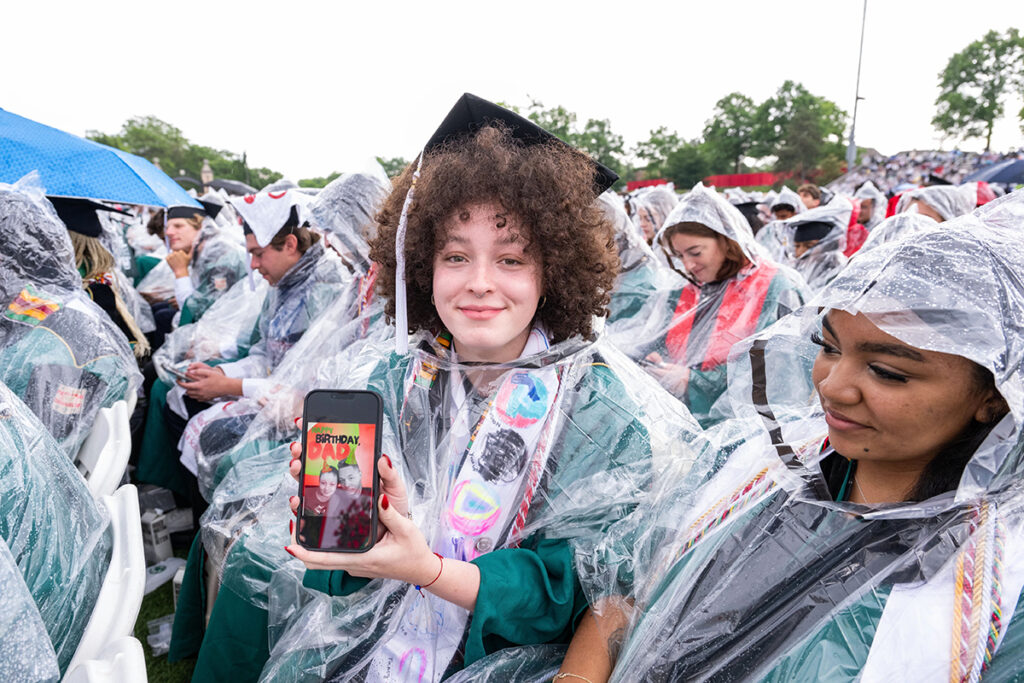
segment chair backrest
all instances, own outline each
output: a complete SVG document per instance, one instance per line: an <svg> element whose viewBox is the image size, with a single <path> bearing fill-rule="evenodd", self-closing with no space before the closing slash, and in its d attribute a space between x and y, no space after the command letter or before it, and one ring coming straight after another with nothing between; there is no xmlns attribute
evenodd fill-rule
<svg viewBox="0 0 1024 683"><path fill-rule="evenodd" d="M76 463L94 497L98 498L112 494L120 483L128 463L131 450L131 438L127 402L119 401L109 408L101 409L91 431L80 448Z"/></svg>
<svg viewBox="0 0 1024 683"><path fill-rule="evenodd" d="M138 393L139 389L133 387L129 389L126 395L125 400L127 404L127 412L130 418L134 411L138 400Z"/></svg>
<svg viewBox="0 0 1024 683"><path fill-rule="evenodd" d="M69 672L86 661L99 658L104 649L114 641L132 634L144 593L145 579L145 561L137 489L131 484L119 488L113 495L103 497L102 502L110 514L113 541L110 565L88 623L69 667Z"/></svg>
<svg viewBox="0 0 1024 683"><path fill-rule="evenodd" d="M141 643L133 637L123 637L113 641L94 659L83 662L68 671L62 683L146 683L148 679L144 653Z"/></svg>

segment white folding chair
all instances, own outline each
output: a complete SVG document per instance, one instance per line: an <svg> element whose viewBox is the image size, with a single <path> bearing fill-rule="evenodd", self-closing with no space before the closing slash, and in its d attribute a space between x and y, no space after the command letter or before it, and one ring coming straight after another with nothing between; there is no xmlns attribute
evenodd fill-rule
<svg viewBox="0 0 1024 683"><path fill-rule="evenodd" d="M141 643L133 637L122 637L111 642L99 655L96 659L85 661L70 669L63 679L63 683L148 683L144 652Z"/></svg>
<svg viewBox="0 0 1024 683"><path fill-rule="evenodd" d="M127 404L127 412L130 418L134 411L138 400L138 393L139 389L133 387L126 393L125 400Z"/></svg>
<svg viewBox="0 0 1024 683"><path fill-rule="evenodd" d="M100 410L92 429L80 448L75 464L85 479L90 492L97 498L112 494L122 479L131 453L131 435L126 401L118 401L111 407Z"/></svg>
<svg viewBox="0 0 1024 683"><path fill-rule="evenodd" d="M133 484L120 487L112 496L105 496L102 500L110 515L113 538L113 545L110 564L88 623L67 672L73 671L75 667L89 660L102 658L100 653L114 641L132 634L144 593L145 579L145 563L137 489Z"/></svg>

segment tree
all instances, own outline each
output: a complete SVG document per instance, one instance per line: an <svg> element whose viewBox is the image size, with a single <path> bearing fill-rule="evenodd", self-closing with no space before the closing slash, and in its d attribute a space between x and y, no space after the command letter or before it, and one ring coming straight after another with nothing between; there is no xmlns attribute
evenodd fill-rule
<svg viewBox="0 0 1024 683"><path fill-rule="evenodd" d="M540 101L533 100L528 109L527 118L567 143L588 153L595 159L615 172L622 178L628 170L623 158L624 154L624 139L612 131L610 121L606 119L588 119L581 130L577 125L577 115L561 106L546 109ZM616 184L616 188L621 187L624 181L620 179Z"/></svg>
<svg viewBox="0 0 1024 683"><path fill-rule="evenodd" d="M732 168L733 172L740 173L742 161L752 147L757 107L752 99L738 92L733 92L720 99L716 104L712 117L706 122L703 135L706 154L714 170Z"/></svg>
<svg viewBox="0 0 1024 683"><path fill-rule="evenodd" d="M632 151L633 156L642 164L645 177L650 178L661 178L666 176L665 164L670 154L679 149L684 143L675 131L670 131L665 125L651 131L648 139L637 143Z"/></svg>
<svg viewBox="0 0 1024 683"><path fill-rule="evenodd" d="M1006 98L1013 93L1024 94L1024 39L1016 28L1010 28L1004 36L991 29L982 39L974 41L963 50L953 55L939 76L940 94L936 100L937 112L932 121L934 127L955 139L984 138L986 151L990 148L994 122L1003 115ZM1024 108L1018 115L1024 123Z"/></svg>
<svg viewBox="0 0 1024 683"><path fill-rule="evenodd" d="M689 141L683 143L676 149L670 152L664 162L664 177L673 182L677 187L686 188L691 187L711 173L711 167L704 148L698 141Z"/></svg>
<svg viewBox="0 0 1024 683"><path fill-rule="evenodd" d="M401 173L410 163L403 158L399 157L388 158L376 157L377 160L381 165L389 178L394 178L401 174Z"/></svg>
<svg viewBox="0 0 1024 683"><path fill-rule="evenodd" d="M325 177L317 177L305 179L300 179L297 183L299 187L310 188L321 188L326 187L329 183L341 176L341 173L336 171Z"/></svg>
<svg viewBox="0 0 1024 683"><path fill-rule="evenodd" d="M789 124L799 110L807 110L801 117L803 121L816 120L824 145L821 150L824 155L838 150L841 157L845 128L846 113L832 101L813 95L801 84L786 80L772 98L766 100L758 106L755 116L752 134L754 140L749 153L755 157L777 155L786 140L786 136L798 133L797 129Z"/></svg>
<svg viewBox="0 0 1024 683"><path fill-rule="evenodd" d="M132 117L123 124L120 133L113 135L88 130L86 137L93 140L154 161L159 161L160 166L172 177L183 174L198 179L204 161L208 162L216 177L238 180L259 188L280 179L283 175L268 168L249 168L244 153L240 155L224 150L192 144L178 128L154 116Z"/></svg>

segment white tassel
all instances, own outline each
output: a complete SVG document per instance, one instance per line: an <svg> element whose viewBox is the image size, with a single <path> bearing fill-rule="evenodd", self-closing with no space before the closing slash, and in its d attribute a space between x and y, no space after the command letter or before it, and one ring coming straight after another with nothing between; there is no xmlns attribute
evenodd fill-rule
<svg viewBox="0 0 1024 683"><path fill-rule="evenodd" d="M408 319L406 289L405 260L404 248L407 228L408 212L414 196L416 184L419 178L424 154L421 151L410 187L405 198L396 233L396 280L395 303L396 354L405 355L408 351Z"/></svg>

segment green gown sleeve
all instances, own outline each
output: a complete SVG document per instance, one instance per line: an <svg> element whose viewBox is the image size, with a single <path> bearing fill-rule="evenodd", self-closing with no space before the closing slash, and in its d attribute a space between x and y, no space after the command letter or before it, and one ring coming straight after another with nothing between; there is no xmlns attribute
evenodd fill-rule
<svg viewBox="0 0 1024 683"><path fill-rule="evenodd" d="M569 641L576 624L588 605L574 569L572 549L567 539L544 539L529 548L500 549L477 558L472 562L480 569L480 587L465 647L465 662L467 666L490 653L509 646Z"/></svg>

